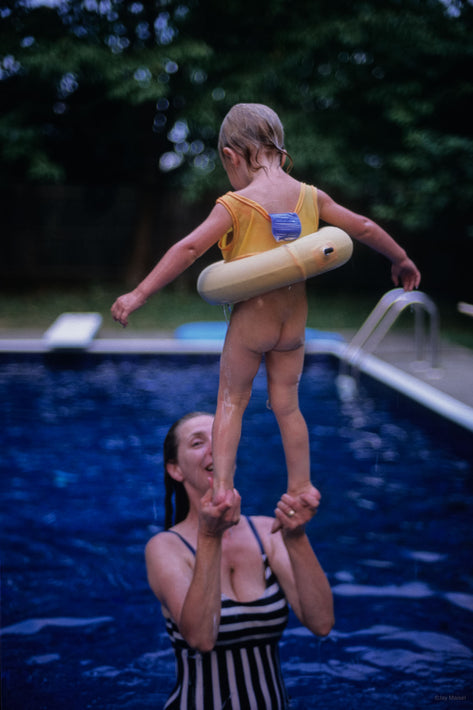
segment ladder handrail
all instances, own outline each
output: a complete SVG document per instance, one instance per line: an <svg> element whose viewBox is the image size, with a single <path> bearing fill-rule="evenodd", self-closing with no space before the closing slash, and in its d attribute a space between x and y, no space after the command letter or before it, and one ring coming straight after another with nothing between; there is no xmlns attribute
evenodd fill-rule
<svg viewBox="0 0 473 710"><path fill-rule="evenodd" d="M379 321L397 298L405 292L402 288L397 288L391 290L384 294L350 342L348 348L353 348L362 347L366 339L369 335L377 326Z"/></svg>
<svg viewBox="0 0 473 710"><path fill-rule="evenodd" d="M434 302L424 293L419 291L405 292L401 287L388 292L383 296L347 346L343 356L346 363L355 366L361 352L370 353L376 348L402 312L409 306L414 306L416 310L416 331L422 326L422 321L418 316L421 308L430 315L430 339L432 359L432 367L437 368L439 364L439 340L438 335L439 325L438 312ZM416 342L421 341L416 332Z"/></svg>

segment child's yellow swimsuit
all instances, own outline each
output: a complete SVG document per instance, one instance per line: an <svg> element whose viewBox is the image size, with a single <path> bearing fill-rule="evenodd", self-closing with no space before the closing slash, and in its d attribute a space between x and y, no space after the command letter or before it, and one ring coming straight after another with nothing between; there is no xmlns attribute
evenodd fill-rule
<svg viewBox="0 0 473 710"><path fill-rule="evenodd" d="M277 242L273 236L271 217L267 211L259 204L243 196L233 192L229 192L215 201L227 209L232 218L233 226L220 240L218 244L225 262L276 248L285 242ZM295 210L300 220L302 228L300 237L317 231L319 222L317 199L317 191L315 187L301 183L300 195Z"/></svg>

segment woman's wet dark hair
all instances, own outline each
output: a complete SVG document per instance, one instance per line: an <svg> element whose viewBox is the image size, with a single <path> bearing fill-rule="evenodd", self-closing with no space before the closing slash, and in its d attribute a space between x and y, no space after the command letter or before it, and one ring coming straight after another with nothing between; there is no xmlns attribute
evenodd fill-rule
<svg viewBox="0 0 473 710"><path fill-rule="evenodd" d="M172 424L165 438L163 446L165 493L165 531L185 519L189 510L189 501L183 483L175 480L171 477L167 471L167 464L177 462L178 438L178 430L181 424L194 418L201 416L213 416L212 414L202 411L196 411L188 413Z"/></svg>

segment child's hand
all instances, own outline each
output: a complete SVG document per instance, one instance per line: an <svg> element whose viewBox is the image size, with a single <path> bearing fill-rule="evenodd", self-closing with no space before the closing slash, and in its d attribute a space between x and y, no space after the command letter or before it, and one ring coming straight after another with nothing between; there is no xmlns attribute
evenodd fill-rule
<svg viewBox="0 0 473 710"><path fill-rule="evenodd" d="M421 278L420 273L413 261L406 257L402 261L392 264L391 273L393 282L397 287L400 282L405 291L411 291L419 286Z"/></svg>
<svg viewBox="0 0 473 710"><path fill-rule="evenodd" d="M146 298L136 289L135 290L119 297L112 306L111 311L114 320L119 322L125 328L128 324L128 316L134 311L141 307L146 302Z"/></svg>

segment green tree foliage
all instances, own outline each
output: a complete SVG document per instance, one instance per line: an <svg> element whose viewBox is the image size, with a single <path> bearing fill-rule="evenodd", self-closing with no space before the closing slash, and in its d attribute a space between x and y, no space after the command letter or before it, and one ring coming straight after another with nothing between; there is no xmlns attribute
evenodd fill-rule
<svg viewBox="0 0 473 710"><path fill-rule="evenodd" d="M405 230L427 230L452 219L464 224L467 218L470 231L473 178L473 149L471 111L473 96L473 44L471 40L473 9L472 3L443 4L437 0L394 0L361 2L281 0L267 4L260 22L255 21L254 4L247 0L224 3L208 3L210 23L201 16L199 32L219 59L211 76L213 83L225 92L225 107L241 99L268 102L280 112L286 128L288 146L299 173L362 208L367 208L378 219L402 225ZM238 28L236 32L217 32L222 27Z"/></svg>
<svg viewBox="0 0 473 710"><path fill-rule="evenodd" d="M219 193L225 183L215 150L219 123L231 104L242 100L268 103L281 114L297 177L318 184L343 203L366 212L399 235L440 244L447 232L472 244L473 152L471 110L473 87L472 0L312 0L273 0L269 4L245 0L160 0L150 3L121 0L60 0L51 7L29 1L0 3L2 54L0 58L0 144L2 181L127 182L180 186L195 199L210 188Z"/></svg>
<svg viewBox="0 0 473 710"><path fill-rule="evenodd" d="M1 95L0 143L2 154L2 179L53 182L116 182L139 181L160 177L154 163L170 144L162 128L172 129L185 104L192 101L192 83L185 69L199 63L210 51L202 41L179 36L175 23L188 12L184 6L154 7L152 3L84 0L68 0L49 7L29 2L0 3L0 11L3 55L0 63Z"/></svg>

